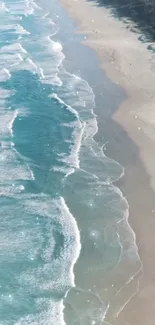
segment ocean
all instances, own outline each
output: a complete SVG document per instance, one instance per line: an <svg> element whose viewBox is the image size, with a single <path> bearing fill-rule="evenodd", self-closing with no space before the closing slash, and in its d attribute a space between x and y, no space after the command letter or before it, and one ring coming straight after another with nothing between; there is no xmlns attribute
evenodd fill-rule
<svg viewBox="0 0 155 325"><path fill-rule="evenodd" d="M74 59L74 50L83 59L79 44L84 36L74 33L74 24L61 7L57 0L53 0L49 3L42 0L36 2L29 0L6 0L0 3L0 167L0 325L41 325L45 324L64 325L79 325L110 324L136 292L138 287L137 277L142 268L134 233L128 222L129 208L128 202L120 190L114 183L124 175L124 168L116 161L105 155L105 143L100 135L97 139L98 129L98 117L95 110L98 101L97 90L95 91L95 76L91 77L87 68L88 79L84 79L81 71L70 61ZM109 87L114 88L109 80Z"/></svg>

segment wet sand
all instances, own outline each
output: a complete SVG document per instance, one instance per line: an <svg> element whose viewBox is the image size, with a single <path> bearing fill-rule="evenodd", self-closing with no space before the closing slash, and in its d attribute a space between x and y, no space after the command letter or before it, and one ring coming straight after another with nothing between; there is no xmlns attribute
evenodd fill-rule
<svg viewBox="0 0 155 325"><path fill-rule="evenodd" d="M137 243L141 260L143 264L143 276L140 280L138 291L111 324L122 325L154 325L155 315L154 305L155 291L155 261L154 256L155 238L154 234L155 228L155 149L155 115L154 111L155 99L155 55L147 50L147 44L141 43L138 39L139 35L130 31L124 23L111 16L111 13L106 9L97 7L95 2L87 2L83 0L60 0L73 18L78 22L79 27L78 32L87 35L85 39L85 43L96 51L101 61L101 66L110 78L117 84L124 88L127 94L127 98L113 115L113 119L121 126L137 146L137 151L127 147L124 149L124 144L122 140L118 144L118 150L112 158L117 160L125 166L125 175L119 185L127 198L129 203L130 209L129 221L136 234ZM128 160L123 159L127 152Z"/></svg>

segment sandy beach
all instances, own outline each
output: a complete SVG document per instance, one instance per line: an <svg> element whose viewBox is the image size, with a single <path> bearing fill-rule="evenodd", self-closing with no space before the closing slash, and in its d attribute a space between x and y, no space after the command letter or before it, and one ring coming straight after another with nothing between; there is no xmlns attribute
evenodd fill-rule
<svg viewBox="0 0 155 325"><path fill-rule="evenodd" d="M98 7L95 2L88 2L84 0L61 0L61 2L67 10L69 14L78 24L78 32L86 35L84 43L95 50L100 58L101 66L110 78L114 82L124 88L127 94L127 98L118 109L112 118L122 127L137 146L137 154L130 153L128 163L125 167L125 175L120 185L122 186L129 203L130 209L129 221L136 234L136 238L140 256L143 264L143 277L141 278L138 291L120 313L113 321L112 324L127 325L154 325L155 315L154 305L155 293L155 276L154 272L155 266L154 252L155 242L154 230L155 226L155 153L154 149L155 145L155 115L154 111L155 99L155 55L147 49L148 44L140 42L138 38L141 32L133 33L124 22L117 19L106 9L102 7Z"/></svg>

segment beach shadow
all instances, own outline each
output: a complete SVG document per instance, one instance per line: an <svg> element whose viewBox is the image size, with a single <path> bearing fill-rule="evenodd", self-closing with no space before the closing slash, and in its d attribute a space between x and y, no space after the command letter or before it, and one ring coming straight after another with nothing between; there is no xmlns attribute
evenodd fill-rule
<svg viewBox="0 0 155 325"><path fill-rule="evenodd" d="M153 42L155 41L155 1L137 0L89 0L87 1L94 2L97 6L104 7L110 10L111 14L112 15L121 20L125 23L128 29L135 33L139 33L139 32L143 34L138 37L139 40L144 43Z"/></svg>

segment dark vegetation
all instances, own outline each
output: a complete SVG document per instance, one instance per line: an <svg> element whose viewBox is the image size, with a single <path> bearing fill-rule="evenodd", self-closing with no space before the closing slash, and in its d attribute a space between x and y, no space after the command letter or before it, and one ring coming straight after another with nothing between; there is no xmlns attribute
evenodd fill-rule
<svg viewBox="0 0 155 325"><path fill-rule="evenodd" d="M143 34L145 32L146 40L153 41L155 40L155 0L95 0L95 2L100 6L105 6L112 9L113 14L117 15L120 18L126 18L130 19L135 22L136 26L137 27L142 30ZM94 1L94 0L90 0L90 1Z"/></svg>

